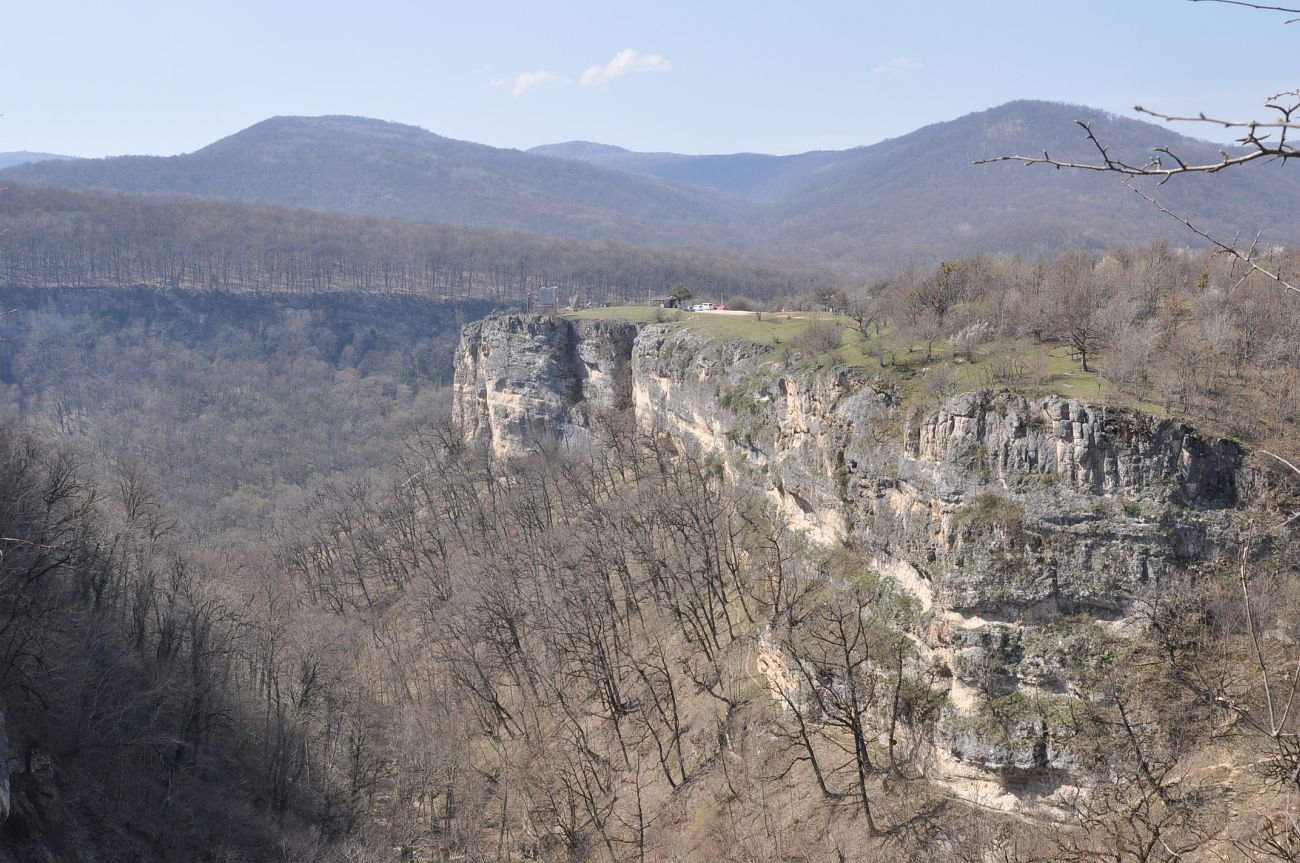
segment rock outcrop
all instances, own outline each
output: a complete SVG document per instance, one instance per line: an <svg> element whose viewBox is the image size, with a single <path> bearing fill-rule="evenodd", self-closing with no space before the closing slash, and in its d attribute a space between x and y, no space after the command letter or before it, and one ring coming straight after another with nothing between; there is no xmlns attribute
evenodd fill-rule
<svg viewBox="0 0 1300 863"><path fill-rule="evenodd" d="M616 410L625 407L630 389L629 361L637 331L635 325L609 321L573 321L551 316L505 315L466 325L455 360L454 415L472 443L489 448L496 456L509 457L549 448L582 446L590 441L588 413L591 409Z"/></svg>
<svg viewBox="0 0 1300 863"><path fill-rule="evenodd" d="M887 380L867 378L858 368L803 369L776 360L774 351L746 341L718 342L686 328L505 315L466 327L456 367L456 413L469 440L507 457L544 445L590 443L590 408L634 410L636 419L718 458L733 481L767 496L784 519L820 544L847 541L868 551L877 568L917 596L929 617L923 640L928 659L947 668L951 687L936 737L936 770L962 792L995 800L1021 790L1039 800L1064 781L1078 765L1068 746L1070 703L1084 695L1080 681L1123 631L1133 596L1164 579L1210 563L1224 550L1243 478L1243 450L1232 441L1207 439L1184 424L1054 396L1030 398L1005 390L962 393L929 410L908 409Z"/></svg>

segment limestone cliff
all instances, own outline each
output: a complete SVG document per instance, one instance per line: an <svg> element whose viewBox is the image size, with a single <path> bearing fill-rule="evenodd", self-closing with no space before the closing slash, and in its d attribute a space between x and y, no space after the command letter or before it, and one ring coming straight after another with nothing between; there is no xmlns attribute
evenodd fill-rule
<svg viewBox="0 0 1300 863"><path fill-rule="evenodd" d="M518 454L547 443L577 445L589 442L589 408L632 409L638 422L656 427L719 458L732 480L767 496L785 519L817 542L849 541L869 551L876 567L916 595L929 616L922 638L927 659L943 667L949 679L948 701L936 737L933 772L961 793L1007 807L1052 791L1076 766L1067 728L1070 700L1085 696L1079 680L1123 632L1132 597L1175 571L1194 569L1214 559L1224 546L1243 477L1243 451L1231 441L1206 439L1180 423L1053 396L1031 399L1005 390L965 393L927 411L908 410L887 381L870 379L854 368L827 370L792 368L762 346L743 341L721 343L681 327L507 316L472 324L465 331L456 367L456 414L469 439L501 456Z"/></svg>
<svg viewBox="0 0 1300 863"><path fill-rule="evenodd" d="M504 315L466 325L455 359L454 416L473 444L490 448L496 456L516 456L539 449L586 444L589 440L587 412L590 408L617 410L625 407L630 388L629 363L636 327L631 324L602 321L572 321L550 316Z"/></svg>

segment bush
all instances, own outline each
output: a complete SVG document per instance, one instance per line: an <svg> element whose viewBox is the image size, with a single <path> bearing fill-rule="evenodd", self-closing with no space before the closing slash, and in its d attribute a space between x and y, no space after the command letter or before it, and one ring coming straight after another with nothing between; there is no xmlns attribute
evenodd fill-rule
<svg viewBox="0 0 1300 863"><path fill-rule="evenodd" d="M962 523L974 523L995 526L1009 527L1018 526L1023 522L1024 510L1018 503L993 493L989 492L980 495L956 513L957 520Z"/></svg>
<svg viewBox="0 0 1300 863"><path fill-rule="evenodd" d="M926 373L925 378L924 391L927 402L940 402L960 391L960 380L952 368L945 364L940 363L931 367Z"/></svg>
<svg viewBox="0 0 1300 863"><path fill-rule="evenodd" d="M841 328L833 322L820 319L813 319L804 330L792 339L792 346L798 351L813 356L819 355L834 350L839 347L842 335Z"/></svg>

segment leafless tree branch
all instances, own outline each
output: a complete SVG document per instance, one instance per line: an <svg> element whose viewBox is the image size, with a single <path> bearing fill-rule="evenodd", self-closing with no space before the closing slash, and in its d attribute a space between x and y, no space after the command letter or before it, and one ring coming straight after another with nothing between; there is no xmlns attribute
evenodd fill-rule
<svg viewBox="0 0 1300 863"><path fill-rule="evenodd" d="M1300 9L1290 7L1286 7L1267 5L1250 2L1246 0L1191 0L1191 2L1212 2L1264 11L1276 11L1290 13L1300 15ZM1293 21L1300 19L1291 19L1284 23L1293 23Z"/></svg>
<svg viewBox="0 0 1300 863"><path fill-rule="evenodd" d="M1161 212L1179 222L1197 235L1203 238L1214 246L1222 253L1245 265L1247 269L1246 275L1236 284L1240 285L1250 275L1257 272L1266 278L1270 279L1289 291L1300 294L1300 288L1284 279L1280 273L1262 266L1254 259L1257 246L1257 239L1247 251L1243 252L1231 244L1221 241L1186 218L1171 211L1155 198L1133 185L1130 178L1125 178L1125 185Z"/></svg>
<svg viewBox="0 0 1300 863"><path fill-rule="evenodd" d="M1287 160L1299 156L1300 151L1289 138L1291 131L1300 129L1300 90L1289 90L1270 96L1264 106L1276 115L1273 120L1233 120L1214 117L1201 113L1194 116L1166 114L1135 105L1134 111L1169 122L1200 122L1242 131L1237 151L1220 150L1219 160L1204 162L1187 161L1168 146L1155 147L1146 163L1136 164L1115 156L1087 121L1076 121L1099 156L1096 161L1067 161L1055 158L1045 150L1040 156L1006 155L976 160L977 165L1008 161L1031 165L1047 165L1057 168L1120 174L1129 188L1161 212L1179 222L1224 254L1245 265L1246 272L1233 287L1233 292L1252 275L1258 273L1296 294L1300 289L1276 272L1258 264L1258 234L1245 252L1235 242L1224 242L1166 207L1152 195L1136 187L1131 180L1139 177L1155 179L1159 187L1175 176L1186 174L1211 174L1257 161ZM1300 12L1295 10L1232 0L1192 0L1196 2L1223 2L1252 8Z"/></svg>
<svg viewBox="0 0 1300 863"><path fill-rule="evenodd" d="M1115 156L1095 133L1090 122L1076 121L1098 153L1099 160L1095 162L1065 161L1053 157L1045 150L1039 156L1005 155L974 160L976 165L1010 161L1031 165L1048 165L1054 167L1157 178L1161 184L1180 174L1211 174L1252 162L1300 157L1300 151L1288 137L1289 132L1300 130L1300 122L1295 119L1300 113L1300 91L1289 91L1272 96L1265 105L1277 115L1275 120L1232 120L1212 117L1203 113L1193 116L1166 114L1135 105L1134 111L1169 122L1200 122L1244 131L1236 142L1243 152L1220 151L1220 159L1208 162L1188 162L1167 146L1153 148L1152 155L1145 163L1135 164Z"/></svg>

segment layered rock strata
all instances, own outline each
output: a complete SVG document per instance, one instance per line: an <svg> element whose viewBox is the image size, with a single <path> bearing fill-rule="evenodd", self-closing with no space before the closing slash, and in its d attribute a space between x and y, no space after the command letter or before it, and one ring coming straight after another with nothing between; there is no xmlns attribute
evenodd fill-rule
<svg viewBox="0 0 1300 863"><path fill-rule="evenodd" d="M1134 596L1167 578L1212 563L1226 546L1244 474L1242 449L1232 441L1208 439L1182 423L1055 396L1029 398L1006 390L960 394L929 410L908 409L887 380L869 378L855 368L817 369L779 360L767 347L744 341L720 343L683 327L502 315L466 327L456 366L456 415L468 439L500 456L517 456L542 447L589 445L593 410L632 410L637 420L719 459L733 480L768 497L782 517L817 543L849 542L868 552L876 568L916 595L927 615L922 649L949 677L948 699L936 735L934 769L963 793L993 805L1022 806L1024 796L1048 796L1077 767L1068 732L1071 702L1085 696L1081 682L1125 633Z"/></svg>

